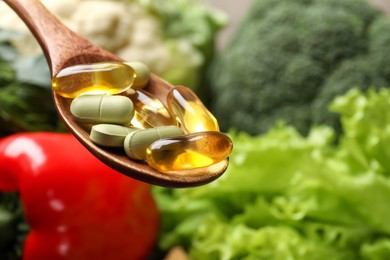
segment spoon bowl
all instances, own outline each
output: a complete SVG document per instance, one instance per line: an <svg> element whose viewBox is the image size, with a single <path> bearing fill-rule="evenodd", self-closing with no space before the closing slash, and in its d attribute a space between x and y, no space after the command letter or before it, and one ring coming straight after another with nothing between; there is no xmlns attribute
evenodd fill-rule
<svg viewBox="0 0 390 260"><path fill-rule="evenodd" d="M97 46L72 31L64 25L53 15L37 0L4 0L4 2L14 10L29 28L37 40L41 47L48 62L52 76L56 75L61 69L74 65L113 61L123 61L120 57ZM183 171L183 174L166 174L156 171L145 163L140 161L135 161L128 158L125 153L112 149L102 148L96 145L90 140L88 132L76 122L70 111L70 104L72 100L58 95L53 90L53 98L55 106L60 117L70 131L90 152L107 165L121 173L132 178L155 185L179 188L199 186L210 182L218 178L224 173L228 165L228 159L222 161L208 167L199 168ZM153 73L145 90L158 98L166 105L166 98L169 91L174 87L170 84Z"/></svg>

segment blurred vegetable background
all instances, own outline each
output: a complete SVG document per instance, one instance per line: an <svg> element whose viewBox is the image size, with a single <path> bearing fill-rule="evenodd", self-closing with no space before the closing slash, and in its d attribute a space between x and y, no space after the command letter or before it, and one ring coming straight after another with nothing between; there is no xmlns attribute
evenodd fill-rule
<svg viewBox="0 0 390 260"><path fill-rule="evenodd" d="M317 126L312 128L307 137L301 135L291 126L281 125L272 129L265 134L253 137L245 133L229 132L235 145L228 170L221 178L209 185L192 189L178 190L155 188L156 197L163 217L163 226L160 245L164 248L180 245L188 250L191 259L370 259L387 259L390 254L390 226L387 217L390 213L390 166L389 162L390 150L390 89L384 89L378 92L371 90L365 93L355 89L333 101L331 109L341 115L343 133L339 138L339 142L334 144L335 130L327 126Z"/></svg>
<svg viewBox="0 0 390 260"><path fill-rule="evenodd" d="M386 217L390 214L390 164L390 89L390 59L387 54L390 50L390 19L382 10L371 5L365 0L252 0L247 12L237 29L224 36L224 43L218 42L219 50L215 50L218 33L227 25L227 18L223 13L200 2L188 0L121 0L113 1L72 0L68 1L43 1L69 26L92 41L120 55L126 59L143 61L156 73L175 84L186 85L193 88L216 116L223 130L229 133L235 144L228 170L219 180L205 186L189 189L168 189L154 186L154 195L159 207L162 222L158 245L163 254L154 255L158 258L171 248L177 246L183 247L193 259L387 259L390 254L390 227ZM35 42L11 12L0 6L0 137L22 131L64 131L51 104L49 76L45 62ZM14 194L1 194L0 201L5 215L12 213L17 224L23 223L21 209ZM12 250L19 250L26 227L22 225L18 227L19 239ZM225 5L234 6L233 1L207 1ZM384 5L389 1L371 0L377 4ZM96 12L84 11L96 7Z"/></svg>
<svg viewBox="0 0 390 260"><path fill-rule="evenodd" d="M226 47L214 62L209 80L213 95L212 110L221 123L221 127L226 131L231 128L248 132L252 134L264 133L278 121L282 120L294 126L303 134L307 133L313 124L326 124L340 129L339 120L335 114L328 112L327 106L336 96L345 93L348 89L355 87L365 90L372 86L390 86L389 70L390 60L385 54L389 52L390 44L390 20L378 9L373 7L365 0L300 0L286 1L276 0L268 1L256 0Z"/></svg>
<svg viewBox="0 0 390 260"><path fill-rule="evenodd" d="M241 24L213 62L209 75L209 86L212 90L211 108L225 131L229 131L234 143L228 171L218 180L206 186L183 190L154 188L163 221L160 246L166 249L181 245L188 251L190 259L387 259L390 254L390 231L386 215L390 213L389 145L390 77L388 52L389 44L390 19L380 10L361 0L313 0L271 1L255 0Z"/></svg>

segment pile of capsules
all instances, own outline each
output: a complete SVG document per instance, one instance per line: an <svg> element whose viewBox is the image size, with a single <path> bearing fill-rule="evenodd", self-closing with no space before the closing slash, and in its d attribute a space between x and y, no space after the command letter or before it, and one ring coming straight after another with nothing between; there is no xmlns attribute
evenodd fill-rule
<svg viewBox="0 0 390 260"><path fill-rule="evenodd" d="M52 79L52 86L57 95L73 99L70 106L70 110L76 121L89 130L91 141L102 147L123 149L130 159L146 161L153 168L160 172L167 173L179 173L184 170L210 166L227 158L232 150L232 141L227 135L219 131L219 127L216 119L189 88L181 86L172 88L167 96L167 107L162 101L143 89L148 84L150 76L149 68L145 64L138 62L107 62L72 66L62 70Z"/></svg>

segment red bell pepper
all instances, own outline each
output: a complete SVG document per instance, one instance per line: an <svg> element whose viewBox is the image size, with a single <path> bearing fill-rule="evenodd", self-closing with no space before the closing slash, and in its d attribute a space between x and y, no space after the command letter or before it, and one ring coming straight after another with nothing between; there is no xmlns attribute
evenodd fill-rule
<svg viewBox="0 0 390 260"><path fill-rule="evenodd" d="M98 260L102 259L118 260L145 259L152 249L157 238L159 225L159 214L148 184L140 182L125 176L113 170L101 162L92 155L70 134L53 133L21 133L0 139L0 191L18 191L30 229L23 248L23 259L28 260L62 259L83 260L91 259Z"/></svg>

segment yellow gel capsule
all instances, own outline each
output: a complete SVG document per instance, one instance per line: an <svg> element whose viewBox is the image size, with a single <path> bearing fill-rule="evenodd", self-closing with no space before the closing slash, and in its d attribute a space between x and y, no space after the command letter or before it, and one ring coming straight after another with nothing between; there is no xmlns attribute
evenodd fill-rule
<svg viewBox="0 0 390 260"><path fill-rule="evenodd" d="M134 106L135 114L131 122L134 127L143 128L143 129L147 128L164 126L171 125L178 125L175 119L169 112L162 102L151 94L145 91L141 90L133 90L131 89L126 92L126 96L128 96L132 101Z"/></svg>
<svg viewBox="0 0 390 260"><path fill-rule="evenodd" d="M180 86L172 89L168 94L167 98L168 108L171 113L175 115L180 127L184 129L186 133L190 133L208 131L219 131L219 127L218 123L216 119L208 110L194 93L187 87Z"/></svg>
<svg viewBox="0 0 390 260"><path fill-rule="evenodd" d="M68 98L74 98L83 94L94 94L98 95L113 94L118 94L130 88L133 83L136 76L134 69L125 64L117 62L106 62L102 63L87 64L71 66L63 69L52 78L52 89L59 95Z"/></svg>
<svg viewBox="0 0 390 260"><path fill-rule="evenodd" d="M213 131L202 132L158 140L154 142L147 148L146 154L146 159L149 165L158 171L166 173L180 173L180 171L208 166L219 162L227 158L231 153L233 146L231 139L224 133Z"/></svg>

